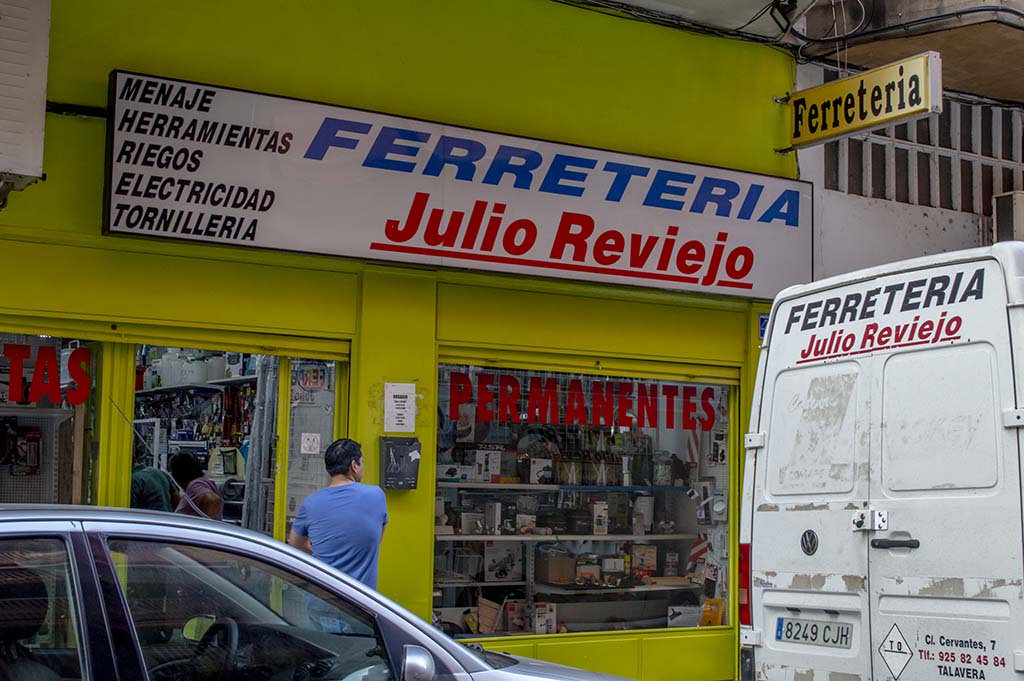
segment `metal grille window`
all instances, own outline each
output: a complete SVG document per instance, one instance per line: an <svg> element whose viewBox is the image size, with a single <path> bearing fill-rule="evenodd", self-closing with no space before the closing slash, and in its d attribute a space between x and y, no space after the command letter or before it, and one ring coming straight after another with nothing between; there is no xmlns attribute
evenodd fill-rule
<svg viewBox="0 0 1024 681"><path fill-rule="evenodd" d="M957 95L944 98L943 113L827 143L824 152L825 165L824 188L850 194L911 204L938 207L991 216L993 194L1024 189L1024 142L1022 138L1024 112L1021 108L998 105ZM825 71L825 81L838 80L837 72Z"/></svg>

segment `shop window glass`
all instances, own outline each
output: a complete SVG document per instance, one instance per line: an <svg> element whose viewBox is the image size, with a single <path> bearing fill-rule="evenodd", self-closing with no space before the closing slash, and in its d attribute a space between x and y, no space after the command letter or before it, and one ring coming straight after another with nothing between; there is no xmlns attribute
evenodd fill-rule
<svg viewBox="0 0 1024 681"><path fill-rule="evenodd" d="M291 364L291 396L290 435L288 449L288 491L285 515L288 527L296 516L303 500L308 496L329 484L330 478L326 471L323 456L327 447L334 439L336 387L336 363L327 361L292 359Z"/></svg>
<svg viewBox="0 0 1024 681"><path fill-rule="evenodd" d="M0 503L88 503L90 443L93 437L92 419L94 348L84 341L41 335L0 334Z"/></svg>
<svg viewBox="0 0 1024 681"><path fill-rule="evenodd" d="M435 514L435 624L454 636L549 633L701 626L726 624L729 485L729 386L721 385L442 364L439 370L439 420Z"/></svg>
<svg viewBox="0 0 1024 681"><path fill-rule="evenodd" d="M192 515L204 514L265 533L273 532L278 436L278 385L283 362L275 355L139 345L136 352L135 465L132 474L132 506L162 510L169 503L173 510ZM322 455L333 434L336 362L292 358L289 454L289 506L298 504L321 483Z"/></svg>

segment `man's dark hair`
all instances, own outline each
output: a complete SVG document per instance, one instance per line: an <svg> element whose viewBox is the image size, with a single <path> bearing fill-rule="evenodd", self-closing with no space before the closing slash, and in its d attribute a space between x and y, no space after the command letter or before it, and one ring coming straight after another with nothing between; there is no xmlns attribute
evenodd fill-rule
<svg viewBox="0 0 1024 681"><path fill-rule="evenodd" d="M169 470L174 479L181 487L185 487L194 480L203 476L204 472L197 458L190 452L180 452L171 458L168 465Z"/></svg>
<svg viewBox="0 0 1024 681"><path fill-rule="evenodd" d="M360 444L351 439L343 438L335 441L328 447L325 453L325 466L329 475L349 475L351 464L358 461L363 457Z"/></svg>

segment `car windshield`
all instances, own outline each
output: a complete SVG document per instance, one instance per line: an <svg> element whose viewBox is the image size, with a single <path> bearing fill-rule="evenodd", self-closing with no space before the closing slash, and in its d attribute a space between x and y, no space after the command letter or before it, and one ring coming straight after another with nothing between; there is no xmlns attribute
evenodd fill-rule
<svg viewBox="0 0 1024 681"><path fill-rule="evenodd" d="M151 678L160 681L303 678L346 679L353 681L386 681L393 678L390 662L373 617L344 599L277 567L244 556L205 547L158 542L114 540L109 543Z"/></svg>

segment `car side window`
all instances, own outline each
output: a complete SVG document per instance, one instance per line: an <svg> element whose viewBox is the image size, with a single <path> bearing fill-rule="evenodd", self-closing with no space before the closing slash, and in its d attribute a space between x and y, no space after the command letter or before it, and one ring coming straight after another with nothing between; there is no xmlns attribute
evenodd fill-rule
<svg viewBox="0 0 1024 681"><path fill-rule="evenodd" d="M55 681L84 678L78 627L77 605L68 551L63 541L55 538L14 538L0 540L0 678L16 681Z"/></svg>
<svg viewBox="0 0 1024 681"><path fill-rule="evenodd" d="M268 563L224 551L175 543L112 539L109 543L151 680L166 681L212 679L257 681L264 679L343 679L349 681L388 681L393 679L392 667L374 617L337 595Z"/></svg>

